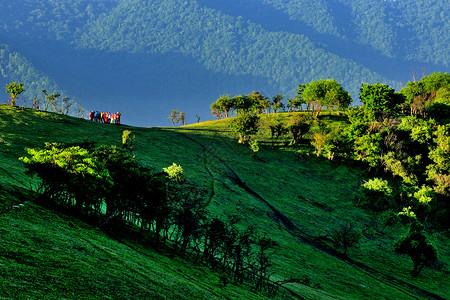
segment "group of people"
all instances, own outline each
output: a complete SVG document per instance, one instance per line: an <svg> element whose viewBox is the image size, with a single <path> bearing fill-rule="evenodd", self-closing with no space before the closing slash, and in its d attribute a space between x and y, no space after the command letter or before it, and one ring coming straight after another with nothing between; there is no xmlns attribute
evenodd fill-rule
<svg viewBox="0 0 450 300"><path fill-rule="evenodd" d="M120 112L114 113L107 112L91 111L89 114L89 120L101 123L107 123L120 124L121 115Z"/></svg>

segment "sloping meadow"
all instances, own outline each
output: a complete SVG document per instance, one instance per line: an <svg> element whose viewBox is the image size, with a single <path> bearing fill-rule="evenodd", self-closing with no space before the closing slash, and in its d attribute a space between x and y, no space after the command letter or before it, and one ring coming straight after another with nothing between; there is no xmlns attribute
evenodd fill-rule
<svg viewBox="0 0 450 300"><path fill-rule="evenodd" d="M408 258L394 253L393 243L409 229L402 225L384 226L377 215L366 211L357 206L357 190L368 176L355 166L314 157L307 140L296 148L288 145L288 136L273 148L267 126L256 136L261 147L255 154L248 146L237 144L237 136L229 130L228 120L208 122L180 128L139 128L98 123L50 113L0 106L0 143L1 227L2 236L0 256L2 277L1 295L8 297L19 295L29 298L40 298L53 289L53 297L87 297L158 298L162 297L193 298L256 298L260 297L234 284L224 285L219 276L203 266L194 266L190 260L184 261L177 257L168 258L134 242L127 241L128 245L118 243L98 230L71 217L55 213L34 204L28 188L37 186L37 179L26 175L19 157L26 155L25 148L43 147L44 142L94 142L98 145L121 145L122 130L130 130L134 137L132 152L142 165L159 170L175 163L182 166L187 180L205 190L210 200L208 210L211 215L226 219L234 215L239 218L238 225L243 228L252 224L261 235L266 235L278 243L271 257L271 279L280 281L296 278L296 282L285 286L296 294L284 293L309 298L381 298L444 297L450 293L446 284L450 280L448 272L449 255L448 240L444 235L430 237L438 250L441 268L426 268L419 277L411 277L412 262ZM331 240L332 232L344 224L350 224L362 233L358 245L349 249L346 254ZM278 114L277 118L288 120L289 114ZM268 115L262 122L270 122Z"/></svg>

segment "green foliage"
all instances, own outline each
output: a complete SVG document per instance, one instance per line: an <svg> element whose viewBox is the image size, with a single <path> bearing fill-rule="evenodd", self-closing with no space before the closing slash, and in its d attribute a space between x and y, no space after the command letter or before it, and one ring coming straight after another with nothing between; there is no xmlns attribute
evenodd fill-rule
<svg viewBox="0 0 450 300"><path fill-rule="evenodd" d="M235 107L234 98L230 98L228 94L220 96L210 107L211 107L212 114L216 116L220 119L222 115L222 113L225 114L225 117L228 118L230 117L230 114Z"/></svg>
<svg viewBox="0 0 450 300"><path fill-rule="evenodd" d="M283 95L279 94L278 94L274 96L273 95L271 104L275 113L279 111L283 108L284 110L285 106L284 103L282 101L284 97Z"/></svg>
<svg viewBox="0 0 450 300"><path fill-rule="evenodd" d="M410 108L411 114L424 116L430 114L438 121L449 119L449 94L448 92L450 88L450 74L446 73L434 72L428 76L423 77L420 81L409 82L400 92L406 97L406 103ZM438 111L440 107L441 111Z"/></svg>
<svg viewBox="0 0 450 300"><path fill-rule="evenodd" d="M390 114L394 114L398 112L400 108L400 104L405 101L400 94L396 93L394 89L390 88L387 84L376 83L374 84L362 84L359 96L362 102L366 108L374 112L378 115L384 113Z"/></svg>
<svg viewBox="0 0 450 300"><path fill-rule="evenodd" d="M132 128L133 132L140 136L138 148L135 153L141 164L160 170L175 161L188 170L186 177L195 186L208 189L208 211L215 216L234 214L246 217L233 227L239 231L226 230L209 257L234 264L230 257L244 257L241 270L247 269L245 228L250 224L280 244L272 256L271 279L302 278L314 268L316 276L308 275L310 286L297 285L299 293L313 297L400 298L411 294L421 297L409 288L390 280L382 280L376 275L388 276L404 282L411 280L402 270L411 268L409 260L394 256L386 245L392 244L402 232L402 226L369 228L360 243L361 247L349 252L350 258L372 268L371 275L357 268L320 249L323 244L320 239L314 239L312 245L307 244L308 237L321 236L330 225L330 214L341 220L351 220L357 229L377 225L377 215L351 205L359 183L367 174L358 164L345 162L333 163L306 157L311 147L268 149L258 154L266 163L252 161L245 149L233 142L228 126L228 120L192 124L187 128ZM194 239L186 246L192 259L199 257L195 266L177 258L161 257L147 247L134 242L128 245L128 238L152 244L155 233L155 221L143 227L144 235L151 239L142 238L134 231L123 235L120 243L115 243L100 231L76 220L32 204L33 210L19 210L6 213L0 203L2 236L7 252L3 252L2 285L14 289L20 284L25 287L14 295L9 291L6 297L46 297L72 294L78 297L118 297L142 299L164 295L175 298L204 297L205 288L220 297L231 296L259 299L264 298L265 293L253 294L230 282L226 287L219 283L216 274L201 266L203 252L197 252L196 243L203 240ZM22 199L19 186L27 188L30 181L23 174L24 168L14 157L24 154L23 147L39 147L42 139L72 142L89 138L109 144L118 144L123 129L116 126L101 126L70 117L29 110L18 110L12 107L0 106L0 134L5 143L0 143L1 199L14 203ZM414 285L442 297L448 294L448 287L433 283L449 281L445 269L429 269ZM291 235L277 220L271 209L250 191L257 193L301 229ZM432 237L444 265L448 262L448 239L444 233L435 232ZM183 233L170 226L167 237L174 233L166 248L161 244L162 251L172 257L174 249L181 246L174 239L184 240ZM336 126L346 124L344 117L334 114L321 116L324 122ZM287 123L290 117L289 113L261 117L262 127L270 118ZM49 276L59 278L58 285L53 286L51 294L40 292L48 283ZM80 271L90 273L88 277L111 278L99 286L80 275ZM169 202L169 208L182 206L177 219L190 214L190 206ZM255 138L265 144L270 143L269 131L261 130ZM202 289L190 288L189 293L171 284L188 285L201 283ZM161 232L161 240L165 239L167 226L174 223L170 214ZM242 179L249 191L234 183L236 177ZM179 276L180 268L191 280L185 280ZM156 276L162 279L155 285L150 279ZM132 220L133 213L128 211L123 217ZM175 187L177 183L167 182L162 175L162 182ZM228 237L239 236L238 241L231 243ZM67 225L69 221L75 224L77 230L73 230ZM80 234L88 239L88 243L80 242ZM102 273L104 268L116 271L110 274ZM10 251L13 244L22 252ZM433 228L430 215L426 226ZM147 282L145 289L135 282ZM342 286L351 286L355 288L342 291ZM230 228L230 222L223 221L225 228ZM29 274L35 274L33 281L29 281ZM188 218L176 222L187 224ZM154 211L152 204L148 209L149 214ZM299 242L300 237L306 237L305 242ZM66 251L54 251L55 246ZM149 289L156 290L155 294L149 294ZM221 266L216 264L216 270L220 272ZM111 260L111 255L122 259ZM35 246L43 251L34 252ZM231 251L224 251L229 244ZM217 236L213 230L209 236ZM61 278L61 266L65 275ZM79 286L72 288L74 281ZM360 285L373 286L368 289ZM232 175L232 169L239 177ZM249 258L254 259L254 251Z"/></svg>
<svg viewBox="0 0 450 300"><path fill-rule="evenodd" d="M169 179L179 183L183 181L184 179L184 174L183 167L174 163L172 165L166 168L163 168L164 172L168 174L167 175Z"/></svg>
<svg viewBox="0 0 450 300"><path fill-rule="evenodd" d="M11 83L6 85L6 93L9 93L11 98L11 105L14 106L17 99L18 95L25 91L23 87L23 82L18 83L14 82Z"/></svg>
<svg viewBox="0 0 450 300"><path fill-rule="evenodd" d="M429 153L429 157L433 162L427 166L427 174L428 178L434 182L434 187L436 192L443 195L447 197L450 196L450 123L445 125L439 125L434 133L434 146L430 149Z"/></svg>
<svg viewBox="0 0 450 300"><path fill-rule="evenodd" d="M132 143L135 138L135 136L131 137L132 131L128 130L124 130L122 133L122 146L125 148L132 149Z"/></svg>
<svg viewBox="0 0 450 300"><path fill-rule="evenodd" d="M319 132L314 134L311 143L315 148L317 157L320 157L327 143L328 139L328 135L327 134L319 133Z"/></svg>
<svg viewBox="0 0 450 300"><path fill-rule="evenodd" d="M49 201L53 204L62 205L73 206L77 212L99 209L101 202L98 196L104 194L111 184L111 179L108 170L93 156L91 152L78 146L66 146L58 144L51 144L47 143L44 149L27 149L27 152L30 157L21 157L20 159L26 166L30 174L38 176L41 180L41 184L40 189L43 191L41 201Z"/></svg>
<svg viewBox="0 0 450 300"><path fill-rule="evenodd" d="M250 148L254 153L258 152L260 148L259 147L258 141L256 140L251 140L249 143Z"/></svg>
<svg viewBox="0 0 450 300"><path fill-rule="evenodd" d="M277 140L283 135L288 132L288 130L284 125L283 123L279 122L279 123L271 125L269 125L270 132L271 132L272 146L273 148L274 144L275 140Z"/></svg>
<svg viewBox="0 0 450 300"><path fill-rule="evenodd" d="M367 134L357 138L355 142L355 152L358 160L366 162L369 166L374 167L378 166L381 162L382 154L381 142L383 141L383 136L379 133L370 133L372 134Z"/></svg>
<svg viewBox="0 0 450 300"><path fill-rule="evenodd" d="M359 242L362 236L362 232L354 228L354 224L350 223L340 225L331 232L331 237L336 247L342 248L342 249L346 255L348 249L356 246Z"/></svg>
<svg viewBox="0 0 450 300"><path fill-rule="evenodd" d="M417 222L413 222L410 226L409 231L407 235L402 237L394 246L397 253L401 254L405 254L409 256L414 263L414 267L411 273L414 276L418 276L423 268L425 266L429 266L434 263L437 259L437 252L435 246L428 241L426 236L423 231L423 225Z"/></svg>
<svg viewBox="0 0 450 300"><path fill-rule="evenodd" d="M386 210L390 206L392 202L393 192L387 181L379 178L374 178L367 181L361 185L360 190L360 202L363 207L367 207L372 210L377 211L381 211Z"/></svg>
<svg viewBox="0 0 450 300"><path fill-rule="evenodd" d="M310 105L313 112L316 110L315 117L318 117L323 107L325 106L329 108L335 107L338 108L347 108L351 102L351 98L347 91L345 91L337 81L333 79L329 79L325 80L316 80L309 83L304 87L300 84L298 92L307 104Z"/></svg>
<svg viewBox="0 0 450 300"><path fill-rule="evenodd" d="M288 126L288 130L291 132L293 140L292 139L292 144L296 144L302 139L304 135L308 133L311 127L312 123L312 121L307 116L303 115L299 115L295 116L292 116L289 122Z"/></svg>
<svg viewBox="0 0 450 300"><path fill-rule="evenodd" d="M260 118L257 114L253 113L247 113L239 111L237 116L232 119L230 123L230 128L235 132L239 134L239 143L246 143L249 135L255 134L258 132L259 126L258 121L259 123Z"/></svg>

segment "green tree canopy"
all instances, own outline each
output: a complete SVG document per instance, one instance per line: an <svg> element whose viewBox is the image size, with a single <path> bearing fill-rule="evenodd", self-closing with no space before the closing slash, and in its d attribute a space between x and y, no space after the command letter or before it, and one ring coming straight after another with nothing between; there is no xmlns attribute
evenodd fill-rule
<svg viewBox="0 0 450 300"><path fill-rule="evenodd" d="M9 84L7 84L6 89L6 93L9 93L11 98L11 105L14 106L17 99L18 95L25 91L23 88L23 83L21 82L19 83L13 82Z"/></svg>
<svg viewBox="0 0 450 300"><path fill-rule="evenodd" d="M362 84L359 96L362 102L366 108L378 114L385 112L389 114L393 114L398 111L402 102L404 102L404 98L401 94L396 93L394 89L389 87L387 84L376 83L374 84Z"/></svg>
<svg viewBox="0 0 450 300"><path fill-rule="evenodd" d="M351 102L351 98L349 94L345 91L337 81L333 79L329 79L325 80L320 79L311 82L307 84L303 87L301 84L299 87L298 95L302 97L305 102L310 105L313 111L317 111L315 115L317 117L320 113L323 107L332 107L345 108L349 106Z"/></svg>

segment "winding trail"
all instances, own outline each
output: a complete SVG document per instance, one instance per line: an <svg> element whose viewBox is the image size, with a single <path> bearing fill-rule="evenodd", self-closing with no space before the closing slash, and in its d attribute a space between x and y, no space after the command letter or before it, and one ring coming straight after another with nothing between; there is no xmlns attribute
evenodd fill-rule
<svg viewBox="0 0 450 300"><path fill-rule="evenodd" d="M346 263L359 270L364 272L370 277L403 293L409 297L417 299L422 298L445 300L446 299L436 294L394 277L383 273L361 262L357 261L338 251L314 237L308 235L300 230L298 226L290 219L245 183L233 169L221 158L212 152L208 151L208 147L192 137L180 132L175 132L200 146L203 152L208 154L221 163L229 172L231 178L237 185L248 193L264 203L272 211L275 221L282 224L290 234L298 240ZM214 176L208 167L206 157L204 160L205 168L214 181ZM212 188L214 188L214 183L212 183ZM214 189L212 193L214 196Z"/></svg>

